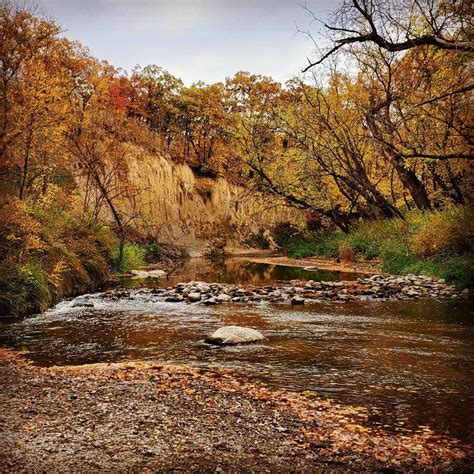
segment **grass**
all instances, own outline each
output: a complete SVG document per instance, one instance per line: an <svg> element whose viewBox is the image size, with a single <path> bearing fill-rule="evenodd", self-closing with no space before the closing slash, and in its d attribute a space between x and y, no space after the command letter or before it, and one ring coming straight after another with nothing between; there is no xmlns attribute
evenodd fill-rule
<svg viewBox="0 0 474 474"><path fill-rule="evenodd" d="M427 213L417 212L406 213L405 219L397 219L361 222L353 226L349 234L336 231L324 234L310 235L298 233L277 235L277 241L285 250L288 255L295 258L303 258L312 256L340 258L346 260L357 257L369 260L377 258L382 259L382 271L394 274L419 274L444 278L447 282L455 284L461 288L474 287L474 259L472 249L474 238L474 209L471 205L462 207L450 207L445 210Z"/></svg>
<svg viewBox="0 0 474 474"><path fill-rule="evenodd" d="M44 269L37 263L29 263L24 265L16 265L8 268L8 277L0 276L0 313L16 315L25 314L42 311L47 308L52 301L53 297L52 288L48 281L48 276ZM6 275L3 271L1 275Z"/></svg>
<svg viewBox="0 0 474 474"><path fill-rule="evenodd" d="M115 240L110 230L99 222L92 224L85 216L71 211L66 202L56 196L54 200L29 202L12 199L0 203L0 248L0 315L18 316L42 311L64 297L93 290L103 284L110 274L112 263L112 246Z"/></svg>

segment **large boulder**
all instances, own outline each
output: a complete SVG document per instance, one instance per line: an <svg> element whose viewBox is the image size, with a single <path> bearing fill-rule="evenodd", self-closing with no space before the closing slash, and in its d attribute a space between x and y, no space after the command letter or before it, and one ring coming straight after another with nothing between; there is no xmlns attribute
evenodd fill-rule
<svg viewBox="0 0 474 474"><path fill-rule="evenodd" d="M221 345L231 345L251 343L264 341L266 338L258 331L254 329L237 326L225 326L220 328L204 341L207 343Z"/></svg>

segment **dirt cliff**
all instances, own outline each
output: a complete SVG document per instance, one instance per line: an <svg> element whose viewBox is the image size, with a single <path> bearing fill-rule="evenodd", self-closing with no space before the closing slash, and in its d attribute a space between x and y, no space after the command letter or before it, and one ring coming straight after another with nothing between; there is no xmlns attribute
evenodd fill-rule
<svg viewBox="0 0 474 474"><path fill-rule="evenodd" d="M231 237L228 243L234 247L248 234L261 228L268 228L280 221L302 219L298 211L286 208L271 199L251 192L243 187L230 183L224 177L210 178L197 176L188 165L175 163L163 156L141 153L139 157L129 157L129 176L132 184L136 190L133 202L127 204L129 215L134 213L138 216L133 222L139 230L164 242L171 242L196 249L203 248L211 237L227 232Z"/></svg>

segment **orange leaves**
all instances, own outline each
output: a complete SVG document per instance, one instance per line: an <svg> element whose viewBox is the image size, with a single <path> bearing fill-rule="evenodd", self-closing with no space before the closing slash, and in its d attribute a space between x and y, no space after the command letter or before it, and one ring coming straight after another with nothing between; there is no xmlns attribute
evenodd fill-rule
<svg viewBox="0 0 474 474"><path fill-rule="evenodd" d="M129 81L124 78L120 78L112 82L109 89L110 102L113 107L121 113L125 113L130 103L130 89L131 87Z"/></svg>

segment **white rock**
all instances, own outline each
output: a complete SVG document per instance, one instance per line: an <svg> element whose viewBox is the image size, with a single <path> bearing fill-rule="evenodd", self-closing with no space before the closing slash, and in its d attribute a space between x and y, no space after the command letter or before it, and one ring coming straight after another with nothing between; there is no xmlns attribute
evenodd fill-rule
<svg viewBox="0 0 474 474"><path fill-rule="evenodd" d="M198 291L204 293L210 292L211 288L209 284L202 282L198 282L195 286Z"/></svg>
<svg viewBox="0 0 474 474"><path fill-rule="evenodd" d="M167 274L166 273L166 272L162 270L152 270L148 271L142 270L131 270L130 272L135 276L133 277L138 279L145 278L159 278Z"/></svg>
<svg viewBox="0 0 474 474"><path fill-rule="evenodd" d="M254 329L237 326L224 326L215 331L210 337L205 340L206 343L221 345L231 345L264 341L266 338L258 331Z"/></svg>
<svg viewBox="0 0 474 474"><path fill-rule="evenodd" d="M226 302L231 301L232 297L226 294L219 294L216 298L216 300L222 302Z"/></svg>
<svg viewBox="0 0 474 474"><path fill-rule="evenodd" d="M192 292L188 294L188 299L191 301L200 301L201 299L201 294L197 292Z"/></svg>

